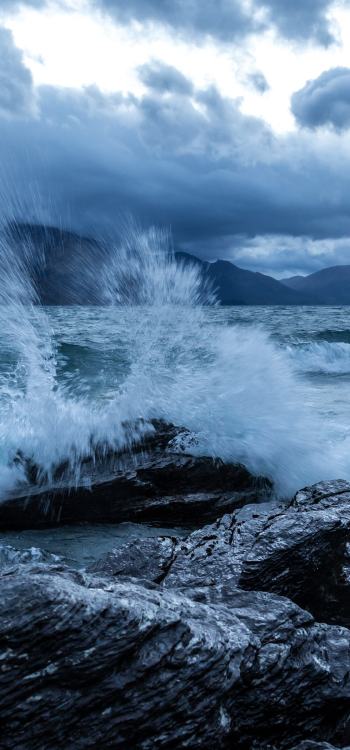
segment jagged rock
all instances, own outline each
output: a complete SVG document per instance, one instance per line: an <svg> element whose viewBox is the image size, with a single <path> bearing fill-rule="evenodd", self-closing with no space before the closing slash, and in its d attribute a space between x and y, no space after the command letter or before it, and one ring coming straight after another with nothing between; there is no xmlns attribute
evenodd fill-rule
<svg viewBox="0 0 350 750"><path fill-rule="evenodd" d="M130 442L126 450L111 454L100 447L92 458L88 458L82 463L79 485L68 485L68 467L65 463L56 468L53 474L53 484L48 487L41 469L19 454L14 459L25 471L28 483L0 504L0 528L32 528L79 521L98 522L146 521L161 524L198 526L211 521L224 513L267 496L271 493L271 482L261 477L255 477L244 467L238 464L228 464L206 457L198 457L174 452L174 438L180 434L182 444L184 431L159 421L154 421L149 433L145 432L143 440L137 444Z"/></svg>
<svg viewBox="0 0 350 750"><path fill-rule="evenodd" d="M21 565L1 579L0 630L1 654L0 687L1 747L5 750L78 750L88 748L151 750L232 748L271 747L287 748L308 736L344 745L350 708L350 631L338 626L317 625L311 616L288 600L265 593L240 592L236 607L202 603L156 585L143 586L130 579L122 580L83 574L55 566L49 567Z"/></svg>
<svg viewBox="0 0 350 750"><path fill-rule="evenodd" d="M291 750L340 750L340 748L336 748L332 745L326 742L318 742L310 740L307 740L293 747ZM350 750L350 747L343 747L342 750Z"/></svg>
<svg viewBox="0 0 350 750"><path fill-rule="evenodd" d="M197 586L218 585L234 590L238 588L269 591L288 597L310 612L320 621L350 625L350 484L338 483L321 483L298 493L290 505L266 504L247 506L192 534L184 540L179 541L174 552L174 560L164 581L166 587L192 588Z"/></svg>
<svg viewBox="0 0 350 750"><path fill-rule="evenodd" d="M176 546L173 562L164 581L164 587L177 587L190 589L200 586L225 586L228 592L231 588L234 592L238 588L245 558L249 553L259 533L262 532L268 520L282 513L284 508L276 503L262 503L258 505L249 505L232 514L227 514L211 525L199 529L180 541Z"/></svg>
<svg viewBox="0 0 350 750"><path fill-rule="evenodd" d="M17 566L26 563L58 563L64 559L59 556L48 552L35 547L32 547L27 549L19 550L9 545L0 544L0 570L1 570L7 567Z"/></svg>
<svg viewBox="0 0 350 750"><path fill-rule="evenodd" d="M109 552L103 557L87 568L89 572L110 576L128 576L145 579L156 583L161 581L165 576L172 563L176 544L176 538L166 537L151 537L143 539L133 539L123 544Z"/></svg>

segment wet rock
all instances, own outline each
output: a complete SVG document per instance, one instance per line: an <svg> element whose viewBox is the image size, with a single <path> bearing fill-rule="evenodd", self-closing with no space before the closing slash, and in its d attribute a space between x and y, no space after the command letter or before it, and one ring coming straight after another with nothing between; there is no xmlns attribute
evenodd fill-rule
<svg viewBox="0 0 350 750"><path fill-rule="evenodd" d="M344 628L317 624L312 617L291 602L266 593L242 592L232 608L213 602L209 604L154 585L146 587L132 581L72 573L64 569L23 566L1 579L0 620L1 665L0 692L1 746L6 750L44 750L92 748L147 750L183 748L223 748L274 747L287 748L308 736L323 741L345 744L346 723L350 713L350 632Z"/></svg>
<svg viewBox="0 0 350 750"><path fill-rule="evenodd" d="M3 570L4 568L16 566L27 563L48 563L53 564L61 562L64 559L60 556L56 555L35 547L19 550L10 545L0 544L0 570Z"/></svg>
<svg viewBox="0 0 350 750"><path fill-rule="evenodd" d="M226 586L226 590L239 588L253 590L267 591L288 597L310 612L320 621L350 625L350 484L336 482L332 483L321 483L298 493L290 505L266 504L247 506L192 534L186 539L178 542L171 567L164 581L164 586L190 589L197 586Z"/></svg>
<svg viewBox="0 0 350 750"><path fill-rule="evenodd" d="M169 537L152 537L143 539L138 538L127 542L112 550L103 557L88 567L88 572L109 576L129 576L139 578L158 583L165 577L170 567L173 560L176 543L176 539Z"/></svg>
<svg viewBox="0 0 350 750"><path fill-rule="evenodd" d="M87 458L80 467L80 478L78 485L69 483L68 465L63 464L54 471L52 484L48 487L47 480L38 467L18 454L15 460L20 463L27 476L27 484L0 504L0 528L32 528L79 521L98 522L146 521L160 524L198 526L211 521L224 513L267 496L271 493L271 482L261 477L255 477L244 467L238 464L228 464L206 457L197 457L174 451L176 435L182 436L179 444L183 445L184 431L167 424L157 421L149 434L145 434L141 443L130 443L126 450L111 454L100 447L92 458Z"/></svg>
<svg viewBox="0 0 350 750"><path fill-rule="evenodd" d="M164 587L179 587L183 589L190 589L200 586L225 586L227 591L231 590L235 591L239 586L244 561L254 544L257 537L269 520L283 512L283 507L276 503L262 503L258 505L249 505L232 514L227 514L214 523L192 533L186 538L179 541L176 547L173 562L164 581Z"/></svg>
<svg viewBox="0 0 350 750"><path fill-rule="evenodd" d="M239 583L243 588L268 590L288 596L301 606L310 610L318 620L350 625L350 484L345 482L324 482L303 490L296 495L290 508L283 513L269 520L245 558Z"/></svg>

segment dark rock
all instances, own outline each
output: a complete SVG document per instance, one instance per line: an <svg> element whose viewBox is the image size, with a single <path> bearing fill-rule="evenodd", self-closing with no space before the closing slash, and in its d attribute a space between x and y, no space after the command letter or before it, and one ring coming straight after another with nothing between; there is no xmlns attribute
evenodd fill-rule
<svg viewBox="0 0 350 750"><path fill-rule="evenodd" d="M350 625L350 484L337 482L333 483L321 483L298 493L290 505L264 504L245 507L194 533L177 544L172 565L164 581L164 586L188 588L199 586L226 586L226 590L239 588L271 592L288 597L313 614L320 621Z"/></svg>
<svg viewBox="0 0 350 750"><path fill-rule="evenodd" d="M0 544L0 570L1 570L7 567L17 566L26 563L49 563L53 564L61 562L63 558L59 556L40 549L36 547L32 547L27 549L19 550L9 545Z"/></svg>
<svg viewBox="0 0 350 750"><path fill-rule="evenodd" d="M31 528L79 521L100 522L145 521L162 524L198 526L213 520L223 513L265 497L271 493L271 482L261 477L253 477L245 467L238 464L225 464L221 461L205 457L198 457L175 452L174 448L176 436L183 436L185 431L158 421L150 425L149 431L139 443L130 442L126 450L111 454L101 446L96 449L94 456L86 458L82 464L78 486L69 482L68 467L66 463L54 469L52 486L48 486L47 479L31 461L18 454L15 459L26 470L28 483L0 504L0 528Z"/></svg>
<svg viewBox="0 0 350 750"><path fill-rule="evenodd" d="M1 648L0 693L1 747L5 750L78 750L88 748L147 750L185 748L195 749L269 747L287 748L311 735L316 740L345 744L350 705L350 631L340 627L316 624L311 616L289 601L266 593L241 592L232 610L220 604L205 604L157 586L145 587L130 580L104 579L52 567L22 565L1 579L0 636Z"/></svg>
<svg viewBox="0 0 350 750"><path fill-rule="evenodd" d="M279 515L284 509L276 503L262 503L258 505L249 505L231 514L227 514L213 524L196 531L186 538L180 540L175 549L174 560L164 582L164 586L186 588L190 589L200 586L226 586L227 591L231 589L234 591L238 588L245 558L249 553L255 542L257 536L264 528L269 519Z"/></svg>
<svg viewBox="0 0 350 750"><path fill-rule="evenodd" d="M150 537L143 539L134 539L123 544L110 552L89 567L88 571L92 573L97 573L109 576L128 576L145 579L157 583L163 580L172 563L177 539L169 537Z"/></svg>
<svg viewBox="0 0 350 750"><path fill-rule="evenodd" d="M170 537L132 539L83 572L73 571L42 553L5 553L0 602L0 696L1 746L6 750L82 750L86 748L149 750L202 749L241 750L330 750L350 746L350 650L349 607L350 483L323 482L300 491L289 504L274 502L247 505L178 541ZM164 491L165 477L150 479Z"/></svg>
<svg viewBox="0 0 350 750"><path fill-rule="evenodd" d="M287 511L269 521L246 557L242 569L239 585L244 588L266 590L285 595L313 613L318 620L350 625L350 484L345 482L322 482L298 493Z"/></svg>

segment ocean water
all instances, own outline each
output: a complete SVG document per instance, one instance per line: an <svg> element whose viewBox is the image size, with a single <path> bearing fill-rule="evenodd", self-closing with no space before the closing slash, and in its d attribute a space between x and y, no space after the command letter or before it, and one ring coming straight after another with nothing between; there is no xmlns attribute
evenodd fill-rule
<svg viewBox="0 0 350 750"><path fill-rule="evenodd" d="M94 274L103 293L101 306L41 307L32 278L32 265L42 262L31 245L21 258L7 245L0 256L0 501L23 489L28 481L23 470L23 459L29 459L39 467L39 478L46 486L54 483L55 467L63 461L68 462L70 484L79 484L82 461L103 448L119 448L141 439L144 431L152 430L151 418L162 418L189 429L195 437L189 448L191 452L244 463L253 473L269 476L279 497L290 497L298 488L323 479L350 478L350 307L220 307L215 304L215 290L210 289L197 268L176 264L166 234L153 231L146 235L132 232L120 246L114 247L104 267L86 271ZM86 269L82 269L79 284L83 283Z"/></svg>
<svg viewBox="0 0 350 750"><path fill-rule="evenodd" d="M196 452L245 462L252 471L264 473L273 479L280 493L289 494L304 484L321 478L350 477L350 308L308 307L197 307L193 326L193 311L180 308L160 312L144 306L128 307L53 307L31 311L34 329L39 331L37 341L24 337L24 349L17 350L0 331L0 492L4 498L9 487L22 479L12 461L18 450L35 460L48 471L68 455L72 459L72 471L78 472L80 457L89 454L92 444L104 442L117 446L124 440L122 423L142 418L162 417L192 430L197 438ZM79 481L79 474L74 473L74 481Z"/></svg>

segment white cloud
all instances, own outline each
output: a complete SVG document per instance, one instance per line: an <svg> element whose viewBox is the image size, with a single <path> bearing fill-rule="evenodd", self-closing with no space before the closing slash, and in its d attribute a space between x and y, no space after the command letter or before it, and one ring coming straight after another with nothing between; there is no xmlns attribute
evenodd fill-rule
<svg viewBox="0 0 350 750"><path fill-rule="evenodd" d="M332 17L341 29L341 43L327 48L318 47L306 43L301 47L277 36L275 31L271 30L235 41L231 44L223 44L212 39L187 40L161 26L146 27L142 24L118 25L107 16L93 10L89 0L69 0L69 11L66 0L65 7L55 4L40 10L27 7L5 18L7 26L12 29L17 46L22 49L36 85L44 84L76 88L95 84L104 92L119 91L140 94L143 90L137 71L139 67L156 59L174 67L192 80L195 86L204 87L214 83L224 96L240 97L242 112L261 117L280 134L296 128L290 109L290 98L293 92L303 87L308 79L315 78L325 69L342 65L350 65L350 9L336 7ZM250 74L258 70L269 82L269 89L264 92L247 83Z"/></svg>

